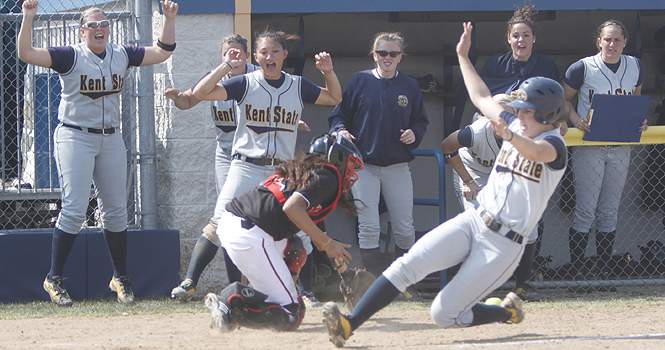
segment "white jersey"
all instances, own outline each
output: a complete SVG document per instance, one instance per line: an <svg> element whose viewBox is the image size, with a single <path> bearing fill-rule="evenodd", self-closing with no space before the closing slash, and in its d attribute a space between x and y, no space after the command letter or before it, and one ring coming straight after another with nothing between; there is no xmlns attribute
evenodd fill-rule
<svg viewBox="0 0 665 350"><path fill-rule="evenodd" d="M595 93L617 95L630 95L634 94L640 74L639 65L637 58L625 55L621 55L621 59L619 67L616 73L609 69L602 60L600 52L598 54L580 59L584 64L584 84L579 88L577 112L582 117L586 117Z"/></svg>
<svg viewBox="0 0 665 350"><path fill-rule="evenodd" d="M301 77L281 72L286 77L280 88L275 88L268 84L260 70L245 75L247 81L245 94L238 104L238 125L233 144L233 154L239 154L252 158L269 157L285 159L293 159L295 153L298 124L301 117L303 106L301 91Z"/></svg>
<svg viewBox="0 0 665 350"><path fill-rule="evenodd" d="M466 127L471 131L471 146L460 148L458 153L466 169L474 179L480 178L479 185L485 185L501 147L501 140L497 140L490 122L488 118L481 118Z"/></svg>
<svg viewBox="0 0 665 350"><path fill-rule="evenodd" d="M236 129L237 103L233 100L229 100L225 101L211 101L211 109L212 117L216 127L218 147L229 151L232 149L233 141ZM246 73L250 73L261 69L260 67L246 62ZM231 77L229 73L223 77L220 81L228 80Z"/></svg>
<svg viewBox="0 0 665 350"><path fill-rule="evenodd" d="M82 127L96 128L120 127L120 95L124 82L124 76L129 64L129 59L126 51L121 45L106 43L106 56L102 59L88 49L84 42L73 46L75 55L73 67L67 72L59 75L62 87L61 100L59 106L58 117L61 122Z"/></svg>
<svg viewBox="0 0 665 350"><path fill-rule="evenodd" d="M479 192L478 201L484 210L489 211L497 221L515 231L525 236L529 235L537 224L547 206L548 200L553 193L564 173L567 154L564 147L558 151L564 165L561 169L552 169L548 163L530 161L524 158L510 142L504 141L487 184L484 189ZM558 137L565 144L557 127L537 136L534 140L541 140L548 136ZM517 134L520 129L520 121L515 117L510 123L510 129Z"/></svg>

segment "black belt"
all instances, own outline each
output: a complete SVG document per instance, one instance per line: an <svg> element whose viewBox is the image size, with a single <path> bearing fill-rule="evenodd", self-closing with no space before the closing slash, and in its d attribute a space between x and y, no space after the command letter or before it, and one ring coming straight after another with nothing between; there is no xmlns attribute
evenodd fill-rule
<svg viewBox="0 0 665 350"><path fill-rule="evenodd" d="M61 123L61 125L69 128L76 129L82 131L86 131L90 133L96 134L109 135L114 134L116 131L117 127L112 127L103 129L91 128L87 128L69 124L63 123Z"/></svg>
<svg viewBox="0 0 665 350"><path fill-rule="evenodd" d="M254 158L244 156L240 154L237 153L232 156L232 159L236 159L244 161L255 165L264 166L272 166L276 165L279 161L279 159L277 158L268 157Z"/></svg>
<svg viewBox="0 0 665 350"><path fill-rule="evenodd" d="M247 230L250 229L256 225L251 221L247 219L243 218L241 221L241 224L242 228L247 229Z"/></svg>
<svg viewBox="0 0 665 350"><path fill-rule="evenodd" d="M484 210L481 213L481 218L487 227L498 234L502 226L500 223L498 223L490 213ZM504 236L512 241L522 245L523 240L523 236L517 232L510 229Z"/></svg>

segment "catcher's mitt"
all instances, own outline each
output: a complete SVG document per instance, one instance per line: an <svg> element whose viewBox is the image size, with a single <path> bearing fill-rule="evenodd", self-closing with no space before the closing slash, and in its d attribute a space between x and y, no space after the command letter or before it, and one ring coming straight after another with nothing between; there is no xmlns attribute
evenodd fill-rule
<svg viewBox="0 0 665 350"><path fill-rule="evenodd" d="M364 269L356 269L350 268L342 274L342 280L340 284L340 290L344 297L344 304L350 313L359 301L376 279L374 275Z"/></svg>

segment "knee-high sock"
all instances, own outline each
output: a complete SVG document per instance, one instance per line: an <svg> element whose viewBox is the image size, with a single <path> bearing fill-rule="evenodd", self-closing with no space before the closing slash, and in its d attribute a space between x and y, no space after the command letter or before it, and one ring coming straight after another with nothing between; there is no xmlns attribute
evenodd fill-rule
<svg viewBox="0 0 665 350"><path fill-rule="evenodd" d="M376 276L380 276L385 268L383 261L383 257L379 247L372 249L360 249L361 256L363 264L366 270L370 272Z"/></svg>
<svg viewBox="0 0 665 350"><path fill-rule="evenodd" d="M313 288L313 278L314 280L313 271L313 257L311 252L307 257L307 259L305 263L301 269L299 276L299 284L300 290L308 291L311 292Z"/></svg>
<svg viewBox="0 0 665 350"><path fill-rule="evenodd" d="M608 268L608 264L611 258L613 251L613 246L616 234L616 231L606 232L600 232L600 231L596 233L596 246L597 254L599 258L597 264L599 269L604 270Z"/></svg>
<svg viewBox="0 0 665 350"><path fill-rule="evenodd" d="M114 277L118 278L127 275L126 267L127 245L127 229L120 232L115 232L104 230L104 235L111 259L114 271Z"/></svg>
<svg viewBox="0 0 665 350"><path fill-rule="evenodd" d="M380 275L360 300L352 312L348 317L352 330L355 330L374 314L392 302L401 292L384 276Z"/></svg>
<svg viewBox="0 0 665 350"><path fill-rule="evenodd" d="M75 241L77 234L69 234L57 228L54 228L52 240L51 267L50 266L49 278L55 278L53 277L63 276L64 267Z"/></svg>
<svg viewBox="0 0 665 350"><path fill-rule="evenodd" d="M212 242L202 234L197 241L193 249L192 255L190 259L188 270L185 278L192 280L193 285L197 285L201 275L205 269L215 256L219 247Z"/></svg>
<svg viewBox="0 0 665 350"><path fill-rule="evenodd" d="M569 232L569 240L570 256L572 267L572 272L573 274L582 272L584 265L584 255L587 247L588 237L588 232L586 233L577 231L570 227Z"/></svg>
<svg viewBox="0 0 665 350"><path fill-rule="evenodd" d="M519 264L514 273L516 280L516 285L519 286L527 282L532 273L532 268L534 257L535 259L536 242L526 245L524 253Z"/></svg>
<svg viewBox="0 0 665 350"><path fill-rule="evenodd" d="M233 262L224 248L222 248L223 253L226 267L227 275L229 282L230 283L237 282L241 282L242 274L238 268Z"/></svg>
<svg viewBox="0 0 665 350"><path fill-rule="evenodd" d="M511 312L504 308L499 305L488 305L479 303L472 307L473 317L473 321L470 326L475 326L483 324L498 322L505 322L509 320L512 316Z"/></svg>

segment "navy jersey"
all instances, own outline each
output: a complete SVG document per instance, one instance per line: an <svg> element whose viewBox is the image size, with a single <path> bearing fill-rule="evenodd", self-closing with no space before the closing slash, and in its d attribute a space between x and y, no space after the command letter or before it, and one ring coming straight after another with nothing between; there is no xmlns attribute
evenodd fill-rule
<svg viewBox="0 0 665 350"><path fill-rule="evenodd" d="M559 81L559 71L553 59L547 56L536 53L532 53L529 59L525 62L516 60L513 56L512 51L506 53L494 55L487 60L480 74L481 78L485 81L493 96L500 93L510 94L510 92L518 88L520 84L528 78L540 76Z"/></svg>

